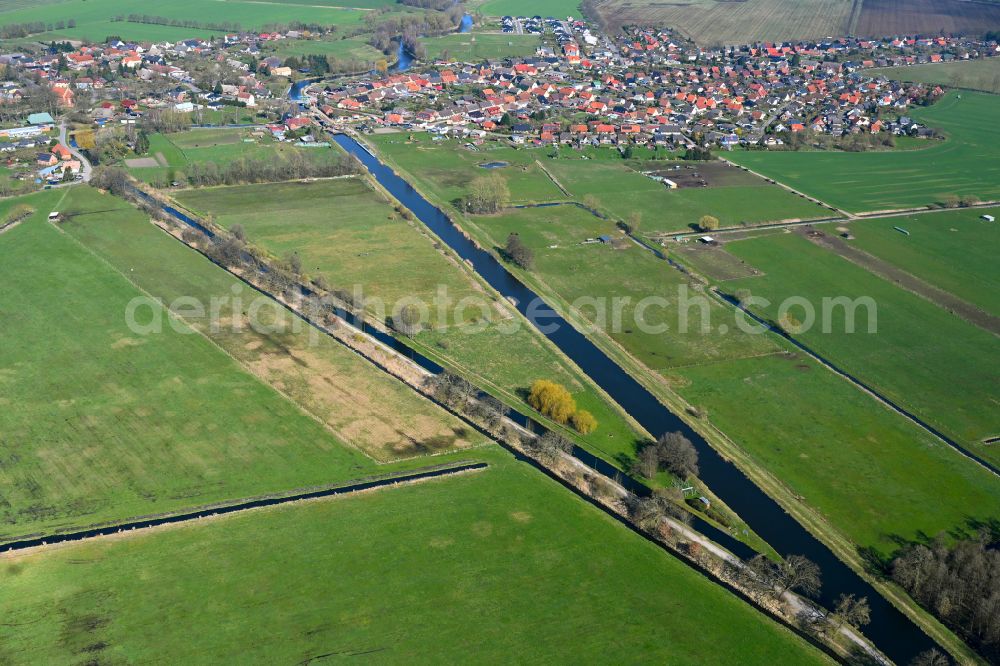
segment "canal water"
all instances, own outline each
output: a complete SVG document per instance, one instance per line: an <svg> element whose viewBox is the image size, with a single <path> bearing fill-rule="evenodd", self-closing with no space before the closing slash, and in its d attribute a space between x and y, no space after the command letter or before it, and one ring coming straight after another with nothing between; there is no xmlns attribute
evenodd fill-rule
<svg viewBox="0 0 1000 666"><path fill-rule="evenodd" d="M409 209L495 289L514 303L519 311L543 334L553 342L651 434L681 431L698 448L700 476L721 499L740 514L757 533L783 555L801 554L816 562L823 571L823 589L818 600L830 609L841 593L867 597L871 608L871 622L863 631L896 663L905 664L919 653L936 645L927 635L783 510L777 503L722 457L701 437L583 335L564 320L538 296L515 278L492 254L479 248L455 228L448 217L354 139L338 134L333 137L340 146L360 160L378 182Z"/></svg>

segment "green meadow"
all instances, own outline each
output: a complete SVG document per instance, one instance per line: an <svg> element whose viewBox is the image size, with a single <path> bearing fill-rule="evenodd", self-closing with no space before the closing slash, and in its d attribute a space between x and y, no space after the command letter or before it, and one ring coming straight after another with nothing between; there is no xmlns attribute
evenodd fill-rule
<svg viewBox="0 0 1000 666"><path fill-rule="evenodd" d="M551 16L562 19L571 16L578 18L582 17L580 2L576 0L545 0L541 2L533 2L529 0L488 0L479 7L479 13L490 16L502 16L506 15L519 16L532 16L539 15L544 17Z"/></svg>
<svg viewBox="0 0 1000 666"><path fill-rule="evenodd" d="M628 662L745 664L830 663L828 658L750 606L529 467L501 453L482 453L491 466L484 471L327 500L302 503L6 558L0 562L0 660L10 664L70 662L81 657L100 662L194 662L301 663L336 655L392 664L475 660L486 662L591 662L609 654Z"/></svg>
<svg viewBox="0 0 1000 666"><path fill-rule="evenodd" d="M1000 263L996 260L1000 247L1000 227L997 222L988 222L981 217L989 214L1000 220L1000 208L987 209L962 209L899 217L855 221L850 226L854 245L911 273L995 315L1000 317L1000 292L995 288L1000 282ZM904 228L910 235L901 234L895 227Z"/></svg>
<svg viewBox="0 0 1000 666"><path fill-rule="evenodd" d="M686 401L705 410L712 422L751 455L754 462L774 475L856 544L891 553L899 544L897 540L968 528L968 518L986 519L1000 509L996 478L808 358L783 353L783 347L773 336L744 334L737 328L733 310L710 298L708 334L698 334L700 308L689 309L689 332L645 333L633 324L635 307L623 307L624 329L610 331L611 338L666 380ZM631 298L634 303L651 294L672 300L665 318L671 323L678 321L676 288L685 283L682 274L633 244L581 244L584 239L604 234L620 239L612 225L572 205L511 211L502 215L467 218L463 224L482 240L488 237L494 244L513 231L535 252L534 268L518 273L530 284L556 294L563 307L578 298ZM578 310L593 324L597 310L583 303ZM924 503L934 507L915 515L904 508ZM646 324L661 324L660 318L648 317ZM719 333L719 324L727 325L727 333Z"/></svg>
<svg viewBox="0 0 1000 666"><path fill-rule="evenodd" d="M509 234L514 233L534 252L534 267L521 273L527 281L540 284L547 293L554 293L563 304L578 311L590 322L656 372L668 376L674 367L775 351L774 345L764 337L745 336L736 330L728 308L704 296L698 287L664 261L625 237L611 222L599 218L578 206L564 205L544 208L509 210L500 215L472 217L465 224L482 231L492 247L502 247ZM610 237L608 243L592 242L602 236Z"/></svg>
<svg viewBox="0 0 1000 666"><path fill-rule="evenodd" d="M767 298L771 303L754 308L769 318L777 319L779 303L792 296L810 303L816 314L816 325L796 337L827 358L958 440L987 456L998 459L995 449L979 446L977 441L1000 432L1000 413L995 408L1000 396L996 373L996 340L995 336L813 244L798 234L789 233L729 243L726 249L763 272L762 276L726 282L726 290L732 293L741 288L749 289L753 296ZM873 315L865 306L855 308L854 332L849 332L848 318L844 307L834 307L826 318L828 332L823 331L822 298L871 298L876 307ZM801 321L806 319L802 305L791 306L789 313Z"/></svg>
<svg viewBox="0 0 1000 666"><path fill-rule="evenodd" d="M460 271L445 269L451 257L435 247L435 241L419 231L417 223L403 218L362 177L309 183L297 182L195 189L178 193L175 198L186 207L199 214L211 214L222 226L242 225L250 242L257 242L280 259L297 252L302 260L303 270L312 277L321 276L333 287L351 292L357 284L369 298L369 311L391 318L397 303L414 295L429 304L442 287L454 301L477 295L477 284ZM435 318L430 325L445 326L456 322L455 311L449 309L442 320ZM397 270L387 272L386 265L393 265ZM466 319L459 314L458 324ZM470 310L466 316L479 315ZM376 308L376 298L383 304Z"/></svg>
<svg viewBox="0 0 1000 666"><path fill-rule="evenodd" d="M163 184L170 178L183 182L185 169L190 165L211 163L223 167L230 162L242 159L284 160L293 156L302 156L317 160L332 160L340 157L340 153L330 148L304 148L274 141L269 134L260 130L229 128L198 128L167 135L153 134L149 136L150 146L148 153L142 157L155 159L159 166L129 166L128 170L135 177L146 182ZM136 159L140 156L130 156L129 160Z"/></svg>
<svg viewBox="0 0 1000 666"><path fill-rule="evenodd" d="M1000 155L995 149L1000 133L996 119L1000 106L1000 96L966 91L949 93L933 106L913 109L907 112L916 121L945 132L947 140L928 140L926 149L854 153L809 151L733 151L728 158L835 206L854 212L896 209L928 205L943 201L952 196L976 196L983 200L1000 199Z"/></svg>
<svg viewBox="0 0 1000 666"><path fill-rule="evenodd" d="M544 160L545 152L487 144L481 147L470 148L457 140L434 141L425 133L398 133L368 135L366 139L375 145L379 152L409 174L415 176L415 183L442 202L452 202L468 194L468 185L474 178L496 172L506 181L511 194L511 203L518 204L533 203L566 199L566 197L537 164L536 160ZM493 162L507 162L508 167L487 170L479 166Z"/></svg>
<svg viewBox="0 0 1000 666"><path fill-rule="evenodd" d="M878 68L867 70L866 74L873 76L883 76L891 80L943 85L954 88L964 88L1000 94L1000 60L991 57L971 60L945 63L931 63L911 66Z"/></svg>
<svg viewBox="0 0 1000 666"><path fill-rule="evenodd" d="M477 62L489 59L501 60L508 57L533 56L540 43L539 36L527 34L522 35L499 33L460 33L422 39L429 60L440 59L469 62Z"/></svg>
<svg viewBox="0 0 1000 666"><path fill-rule="evenodd" d="M231 23L239 24L244 29L261 28L269 24L286 24L296 21L334 25L359 23L367 12L342 8L347 5L315 6L319 3L259 2L248 0L174 0L153 6L138 0L67 0L62 2L44 3L16 8L0 13L0 24L20 23L41 21L51 25L57 21L75 21L75 27L58 29L51 28L41 36L45 39L73 39L103 42L107 36L116 35L126 40L163 41L175 41L190 38L205 38L224 34L220 31L113 20L117 17L126 17L132 14L162 17L172 20L194 21L201 25ZM377 0L361 0L360 7Z"/></svg>
<svg viewBox="0 0 1000 666"><path fill-rule="evenodd" d="M828 216L829 210L757 178L740 179L737 184L714 187L698 187L669 189L619 160L545 160L544 165L578 202L588 195L597 199L598 208L617 219L625 220L635 213L642 215L642 233L689 232L703 215L710 215L719 219L722 226L748 225L792 219L807 219ZM663 168L654 163L637 163L643 168Z"/></svg>
<svg viewBox="0 0 1000 666"><path fill-rule="evenodd" d="M600 211L622 221L635 213L642 215L642 233L688 232L702 215L714 215L725 226L749 225L789 219L809 219L829 215L828 210L751 175L740 172L716 187L695 187L670 190L640 171L666 168L675 163L660 161L628 161L607 157L617 155L617 151L607 148L584 152L563 148L558 151L559 159L552 159L553 149L518 148L489 144L473 149L454 140L434 141L424 133L394 133L367 137L384 156L410 175L423 190L444 202L452 202L466 195L471 179L482 174L479 165L494 162L506 162L508 166L490 170L506 179L513 205L572 199L578 202L593 196ZM592 159L572 159L588 154Z"/></svg>
<svg viewBox="0 0 1000 666"><path fill-rule="evenodd" d="M196 189L178 193L177 201L199 213L213 214L221 225L243 224L250 242L281 258L297 251L307 274L323 276L332 288L351 290L358 284L372 305L376 299L390 305L412 297L428 305L431 325L406 343L456 371L519 410L531 410L525 401L531 382L542 377L561 383L572 393L579 407L592 412L600 426L587 436L574 435L582 445L611 461L632 457L642 436L623 417L617 407L606 400L583 374L507 306L493 301L450 254L442 251L420 224L402 219L384 199L360 179ZM440 319L432 301L443 286L452 304ZM475 301L467 308L457 308L462 298Z"/></svg>
<svg viewBox="0 0 1000 666"><path fill-rule="evenodd" d="M328 337L288 316L269 299L258 299L256 292L149 223L143 216L123 202L101 196L86 188L77 188L68 199L70 207L85 212L63 226L66 230L148 293L168 305L179 303L186 322L259 378L275 387L344 441L382 462L482 444L485 438ZM204 314L183 307L184 298L205 305ZM252 322L249 317L251 307L256 314ZM210 314L215 302L218 316Z"/></svg>
<svg viewBox="0 0 1000 666"><path fill-rule="evenodd" d="M799 352L731 360L677 369L676 390L691 403L708 406L711 421L749 454L755 463L770 472L802 502L816 509L831 525L858 546L871 547L888 556L904 542L944 533L974 533L970 520L988 521L1000 512L1000 482L992 475L818 364Z"/></svg>
<svg viewBox="0 0 1000 666"><path fill-rule="evenodd" d="M44 220L56 200L47 193L34 217L0 236L5 267L0 309L6 313L5 342L0 348L0 428L4 442L0 472L4 492L0 540L38 531L49 531L311 485L336 482L373 472L373 462L351 449L203 337L181 325L165 324L161 333L138 336L126 323L126 309L141 293L125 277ZM163 312L159 305L142 306L143 322ZM114 224L114 215L94 212L105 224Z"/></svg>
<svg viewBox="0 0 1000 666"><path fill-rule="evenodd" d="M688 310L689 334L681 335L675 330L653 335L625 326L611 337L701 412L759 465L821 515L849 542L890 554L902 540L967 528L969 517L987 518L997 511L995 478L809 358L787 352L787 345L773 335L754 335L740 332L734 310L708 298L710 334L697 334L702 315L699 305ZM528 271L510 268L565 312L572 310L570 303L580 297L673 296L686 281L682 274L625 238L613 225L573 205L507 210L498 215L458 217L463 228L485 247L498 248L513 231L534 251L534 266ZM809 284L811 265L825 261L848 263L832 255L800 255L795 275L787 271L768 281L774 266L737 251L747 243L767 244L770 233L755 240L726 243L733 255L724 266L738 278L757 266L768 276L725 281L727 292L743 287L764 296ZM565 187L588 193L597 191L618 208L635 203L637 188L621 186L617 192L604 184L603 171L654 183L615 160L572 161L560 159L542 162ZM987 367L978 328L970 334L977 340L979 369L973 369L969 416L989 419L982 376ZM742 188L768 191L748 184L740 173L713 186L687 191L709 194ZM424 192L442 192L440 181L432 181L424 170L406 170ZM926 303L887 284L883 287L922 313ZM799 251L797 247L774 249L774 261L790 261ZM414 157L400 157L403 146L393 143L388 150L396 166ZM595 321L594 308L582 301L577 311L586 321ZM924 390L939 391L942 384L933 382L920 370ZM896 369L894 379L904 376L917 361L913 359ZM965 324L947 315L942 325L965 330ZM668 247L665 251L686 264L688 257ZM583 243L602 234L612 243ZM840 280L845 270L838 266L828 279ZM923 323L907 322L913 329L934 330ZM933 507L915 514L906 508L916 505ZM649 231L652 218L643 215L642 231ZM869 278L881 282L859 269L866 292ZM631 323L635 316L626 306L623 320ZM933 318L943 314L928 303ZM667 316L676 321L676 304ZM638 163L638 169L662 165ZM895 356L886 351L887 366ZM914 481L915 468L923 475ZM921 342L931 334L920 332Z"/></svg>

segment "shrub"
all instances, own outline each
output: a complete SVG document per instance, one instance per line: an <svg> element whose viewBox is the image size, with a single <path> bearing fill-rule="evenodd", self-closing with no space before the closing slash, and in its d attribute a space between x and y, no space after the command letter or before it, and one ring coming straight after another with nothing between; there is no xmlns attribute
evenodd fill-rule
<svg viewBox="0 0 1000 666"><path fill-rule="evenodd" d="M579 410L571 415L570 420L573 427L580 433L586 435L594 431L597 427L598 423L594 416L589 412L585 410Z"/></svg>
<svg viewBox="0 0 1000 666"><path fill-rule="evenodd" d="M548 380L540 379L533 382L529 393L528 402L537 411L559 423L565 424L576 411L576 403L566 388L559 384Z"/></svg>

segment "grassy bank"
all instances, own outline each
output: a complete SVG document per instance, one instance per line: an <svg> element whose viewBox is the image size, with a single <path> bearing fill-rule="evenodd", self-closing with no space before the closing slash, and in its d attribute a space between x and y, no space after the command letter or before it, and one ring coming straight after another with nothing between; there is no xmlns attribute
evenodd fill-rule
<svg viewBox="0 0 1000 666"><path fill-rule="evenodd" d="M149 661L167 655L178 661L301 661L333 653L373 657L383 662L461 660L474 653L481 660L587 661L612 651L624 660L765 664L780 659L803 663L825 662L822 655L748 606L525 465L496 454L486 471L415 485L256 512L117 540L103 540L8 560L0 570L0 605L7 620L0 630L5 662L63 661L85 650L93 658Z"/></svg>

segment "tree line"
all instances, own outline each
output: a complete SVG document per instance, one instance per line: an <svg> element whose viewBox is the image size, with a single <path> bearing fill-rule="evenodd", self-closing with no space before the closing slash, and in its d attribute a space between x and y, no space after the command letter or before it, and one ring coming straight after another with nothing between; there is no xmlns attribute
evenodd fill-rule
<svg viewBox="0 0 1000 666"><path fill-rule="evenodd" d="M380 20L378 14L373 12L366 16L366 31L371 32L368 44L388 55L394 50L397 40L402 39L404 47L413 55L418 58L424 57L423 46L419 41L419 37L440 35L453 32L465 13L460 6L456 5L445 11L429 11L421 14L396 16Z"/></svg>
<svg viewBox="0 0 1000 666"><path fill-rule="evenodd" d="M40 21L16 23L10 23L0 26L0 39L10 39L27 37L33 34L76 27L76 19L68 19L48 23Z"/></svg>
<svg viewBox="0 0 1000 666"><path fill-rule="evenodd" d="M221 166L215 162L193 163L185 167L185 175L189 184L197 186L228 185L251 183L274 182L307 178L340 176L358 173L359 169L356 159L346 155L334 160L317 160L294 153L282 159L243 158Z"/></svg>
<svg viewBox="0 0 1000 666"><path fill-rule="evenodd" d="M928 545L914 544L902 550L890 563L891 578L900 585L917 601L955 631L990 663L1000 663L1000 555L994 535L984 533L975 539L962 540L950 545L941 537Z"/></svg>
<svg viewBox="0 0 1000 666"><path fill-rule="evenodd" d="M169 26L232 33L240 32L242 28L241 24L236 22L205 22L188 19L174 19L162 16L132 13L124 17L120 16L113 17L112 21Z"/></svg>

